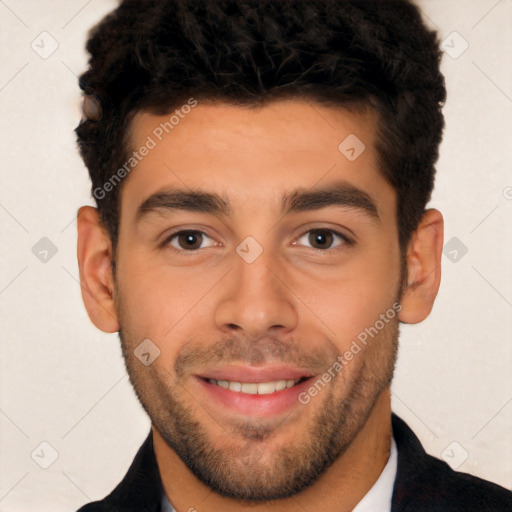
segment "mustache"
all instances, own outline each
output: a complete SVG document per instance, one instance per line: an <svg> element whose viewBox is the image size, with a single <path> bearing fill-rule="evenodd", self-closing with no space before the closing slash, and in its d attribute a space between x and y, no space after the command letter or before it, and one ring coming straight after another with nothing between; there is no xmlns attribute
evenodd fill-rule
<svg viewBox="0 0 512 512"><path fill-rule="evenodd" d="M272 363L288 364L307 369L315 374L320 373L334 361L340 354L333 343L329 340L325 343L313 345L292 340L286 340L268 336L255 341L246 339L224 338L212 344L207 342L201 343L189 341L181 350L176 360L174 367L177 376L180 377L197 367L202 368L217 364L247 364L253 366L260 366Z"/></svg>

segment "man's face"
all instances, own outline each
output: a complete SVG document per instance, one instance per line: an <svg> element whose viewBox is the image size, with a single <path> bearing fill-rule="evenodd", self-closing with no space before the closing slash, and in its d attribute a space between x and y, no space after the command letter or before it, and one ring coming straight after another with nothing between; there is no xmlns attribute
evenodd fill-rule
<svg viewBox="0 0 512 512"><path fill-rule="evenodd" d="M222 495L244 500L275 499L293 494L308 486L345 451L365 422L379 396L388 387L394 367L398 337L398 316L393 314L401 289L395 192L378 171L375 146L376 119L370 112L364 115L295 100L252 109L219 104L199 104L159 141L154 131L170 117L138 113L132 124L132 149L137 150L151 138L157 143L132 171L123 186L116 263L116 305L125 360L132 383L155 428L200 480ZM146 338L161 350L159 357L146 367L133 352ZM337 147L352 133L365 145L365 150L353 160L362 146ZM200 197L170 196L178 190L185 194L201 192L221 197L221 201ZM309 392L322 375L324 384ZM324 195L300 197L319 191ZM352 348L353 358L344 357Z"/></svg>

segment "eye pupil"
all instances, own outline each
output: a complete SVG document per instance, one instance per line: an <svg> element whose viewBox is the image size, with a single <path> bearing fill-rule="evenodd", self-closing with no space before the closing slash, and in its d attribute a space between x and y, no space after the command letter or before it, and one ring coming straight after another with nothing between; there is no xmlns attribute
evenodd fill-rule
<svg viewBox="0 0 512 512"><path fill-rule="evenodd" d="M185 231L180 233L178 238L181 246L184 248L193 249L200 247L202 239L202 235L197 232L189 232Z"/></svg>
<svg viewBox="0 0 512 512"><path fill-rule="evenodd" d="M312 245L316 244L320 244L320 249L324 249L331 246L332 240L332 233L327 231L315 230L316 231L311 231L309 237L309 241Z"/></svg>

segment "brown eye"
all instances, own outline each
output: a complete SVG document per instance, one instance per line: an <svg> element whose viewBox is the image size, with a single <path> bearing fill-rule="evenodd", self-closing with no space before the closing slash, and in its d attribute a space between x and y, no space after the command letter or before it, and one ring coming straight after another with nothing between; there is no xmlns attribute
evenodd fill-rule
<svg viewBox="0 0 512 512"><path fill-rule="evenodd" d="M325 230L311 230L309 234L308 240L314 248L325 249L330 247L333 240L333 233Z"/></svg>
<svg viewBox="0 0 512 512"><path fill-rule="evenodd" d="M169 237L168 242L173 247L178 250L192 251L203 248L201 246L205 239L209 239L210 238L200 231L194 230L185 230L176 233Z"/></svg>
<svg viewBox="0 0 512 512"><path fill-rule="evenodd" d="M302 244L308 245L314 249L321 250L332 250L345 245L352 245L352 241L342 234L330 229L325 229L316 229L310 230L301 236L298 240Z"/></svg>

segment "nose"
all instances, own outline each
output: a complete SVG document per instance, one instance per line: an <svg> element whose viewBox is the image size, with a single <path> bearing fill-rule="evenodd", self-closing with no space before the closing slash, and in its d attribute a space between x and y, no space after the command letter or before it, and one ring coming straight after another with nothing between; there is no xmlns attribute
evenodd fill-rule
<svg viewBox="0 0 512 512"><path fill-rule="evenodd" d="M255 340L279 330L282 335L286 334L294 330L298 323L297 300L286 279L286 275L276 262L276 260L269 251L265 251L253 262L249 263L236 254L234 262L235 266L228 276L228 280L224 284L215 309L215 320L218 328L228 334L238 331L249 339Z"/></svg>

